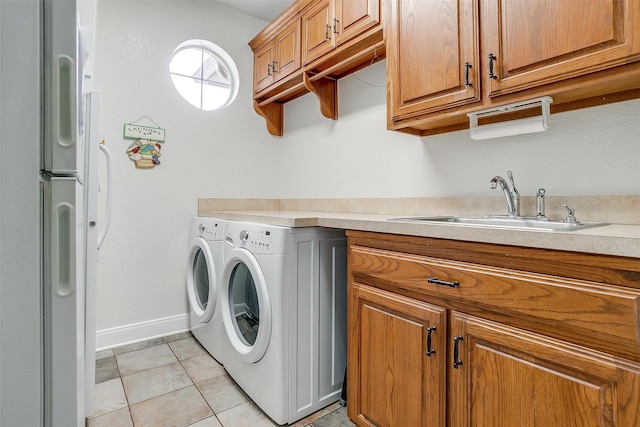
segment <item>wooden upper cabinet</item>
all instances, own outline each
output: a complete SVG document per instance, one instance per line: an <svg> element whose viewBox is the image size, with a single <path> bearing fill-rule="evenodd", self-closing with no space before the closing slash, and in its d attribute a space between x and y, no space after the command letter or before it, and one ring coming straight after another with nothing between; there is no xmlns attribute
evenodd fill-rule
<svg viewBox="0 0 640 427"><path fill-rule="evenodd" d="M380 24L381 8L381 0L320 0L302 17L303 25L303 64L307 64L329 52L342 43L347 41Z"/></svg>
<svg viewBox="0 0 640 427"><path fill-rule="evenodd" d="M335 0L335 13L334 22L332 26L335 34L337 45L354 37L370 28L380 24L381 9L380 0Z"/></svg>
<svg viewBox="0 0 640 427"><path fill-rule="evenodd" d="M301 65L301 52L300 43L301 37L300 20L297 19L281 31L276 38L276 63L274 66L276 78L274 79L277 81L300 69Z"/></svg>
<svg viewBox="0 0 640 427"><path fill-rule="evenodd" d="M616 0L568 1L547 0L525 1L494 0L482 2L482 58L487 61L491 53L495 58L493 62L495 78L488 78L489 70L484 70L490 96L496 96L585 75L640 60L640 2L636 0Z"/></svg>
<svg viewBox="0 0 640 427"><path fill-rule="evenodd" d="M554 101L551 107L552 113L639 97L640 90L640 1L636 0L403 0L388 0L387 44L388 102L388 128L421 135L426 135L467 128L469 123L467 113L543 96L551 96Z"/></svg>
<svg viewBox="0 0 640 427"><path fill-rule="evenodd" d="M536 426L569 425L585 427L618 426L639 426L640 378L640 364L572 344L461 313L452 312L451 337L461 337L456 344L452 343L451 360L463 362L455 368L450 364L449 379L449 426Z"/></svg>
<svg viewBox="0 0 640 427"><path fill-rule="evenodd" d="M274 82L273 63L275 59L275 43L270 43L254 53L254 92L257 93L271 85Z"/></svg>
<svg viewBox="0 0 640 427"><path fill-rule="evenodd" d="M298 97L311 92L319 99L321 114L330 119L337 119L337 80L384 58L386 53L381 15L382 0L296 0L248 43L254 53L254 110L265 119L269 133L279 136L283 134L284 104Z"/></svg>
<svg viewBox="0 0 640 427"><path fill-rule="evenodd" d="M448 107L476 102L480 99L480 74L478 32L478 6L475 0L388 0L389 18L387 25L387 66L390 101L389 115L394 119L437 110Z"/></svg>
<svg viewBox="0 0 640 427"><path fill-rule="evenodd" d="M302 60L305 65L333 49L335 45L335 40L333 36L332 20L333 16L333 2L329 0L322 0L315 5L306 13L302 16L303 38Z"/></svg>
<svg viewBox="0 0 640 427"><path fill-rule="evenodd" d="M292 22L284 28L268 43L254 53L254 92L258 93L297 70L301 68L300 45L300 21L299 19Z"/></svg>

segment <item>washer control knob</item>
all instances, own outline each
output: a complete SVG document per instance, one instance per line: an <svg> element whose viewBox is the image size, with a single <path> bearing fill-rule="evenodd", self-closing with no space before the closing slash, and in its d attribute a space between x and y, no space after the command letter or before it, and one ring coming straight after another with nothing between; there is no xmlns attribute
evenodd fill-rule
<svg viewBox="0 0 640 427"><path fill-rule="evenodd" d="M204 232L206 228L206 227L205 223L200 223L198 228L200 232Z"/></svg>
<svg viewBox="0 0 640 427"><path fill-rule="evenodd" d="M240 240L245 242L247 241L249 236L249 232L246 230L242 230L239 235Z"/></svg>

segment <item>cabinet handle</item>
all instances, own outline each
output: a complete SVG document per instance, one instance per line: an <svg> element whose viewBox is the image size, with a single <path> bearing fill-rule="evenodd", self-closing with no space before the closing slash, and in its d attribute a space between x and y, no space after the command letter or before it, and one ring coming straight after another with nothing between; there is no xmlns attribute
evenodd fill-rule
<svg viewBox="0 0 640 427"><path fill-rule="evenodd" d="M472 66L469 62L465 62L465 86L472 86L472 84L469 80L469 69L473 67Z"/></svg>
<svg viewBox="0 0 640 427"><path fill-rule="evenodd" d="M334 34L338 34L337 25L339 21L338 22L337 18L333 18L333 32Z"/></svg>
<svg viewBox="0 0 640 427"><path fill-rule="evenodd" d="M436 350L432 348L432 334L435 330L436 332L436 328L437 327L433 326L427 328L427 346L426 355L429 357L436 353Z"/></svg>
<svg viewBox="0 0 640 427"><path fill-rule="evenodd" d="M279 63L276 61L272 61L272 70L275 74L276 72L276 65Z"/></svg>
<svg viewBox="0 0 640 427"><path fill-rule="evenodd" d="M270 77L273 73L273 64L268 64L268 74Z"/></svg>
<svg viewBox="0 0 640 427"><path fill-rule="evenodd" d="M435 277L431 277L433 278L428 278L427 281L428 283L452 287L457 287L461 284L457 281L452 281L454 282L440 280Z"/></svg>
<svg viewBox="0 0 640 427"><path fill-rule="evenodd" d="M329 32L331 28L331 26L327 24L326 27L325 36L325 40L330 40Z"/></svg>
<svg viewBox="0 0 640 427"><path fill-rule="evenodd" d="M489 72L490 70L489 77L492 79L497 79L497 75L494 74L494 60L498 59L497 58L496 56L491 53L489 55Z"/></svg>
<svg viewBox="0 0 640 427"><path fill-rule="evenodd" d="M453 367L454 369L458 369L463 364L462 360L459 359L459 342L464 340L462 336L457 336L455 337L454 338L454 354L453 359L454 357Z"/></svg>

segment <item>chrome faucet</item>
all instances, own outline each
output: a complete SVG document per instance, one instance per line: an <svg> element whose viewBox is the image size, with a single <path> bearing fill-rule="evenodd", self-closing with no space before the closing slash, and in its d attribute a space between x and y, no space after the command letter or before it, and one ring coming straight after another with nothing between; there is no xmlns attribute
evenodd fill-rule
<svg viewBox="0 0 640 427"><path fill-rule="evenodd" d="M520 196L518 190L516 189L512 173L511 171L507 171L508 178L511 182L512 186L512 190L510 190L508 185L506 181L500 176L495 176L491 179L490 184L490 189L495 189L499 185L504 194L507 205L508 213L509 217L520 217L520 209L519 200Z"/></svg>

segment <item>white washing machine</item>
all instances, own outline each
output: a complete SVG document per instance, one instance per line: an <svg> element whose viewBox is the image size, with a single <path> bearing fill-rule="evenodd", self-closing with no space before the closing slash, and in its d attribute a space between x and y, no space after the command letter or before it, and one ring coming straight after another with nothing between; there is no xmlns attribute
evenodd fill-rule
<svg viewBox="0 0 640 427"><path fill-rule="evenodd" d="M344 231L319 228L291 228L252 223L228 221L226 230L225 265L222 275L221 303L224 327L228 341L225 369L254 402L271 418L279 424L292 423L338 400L340 396L346 362L346 241Z"/></svg>
<svg viewBox="0 0 640 427"><path fill-rule="evenodd" d="M224 363L226 340L223 326L220 300L221 276L223 266L224 254L225 221L216 218L194 217L191 225L189 254L187 264L187 276L186 281L187 291L190 307L190 328L194 336L211 355L220 363Z"/></svg>

